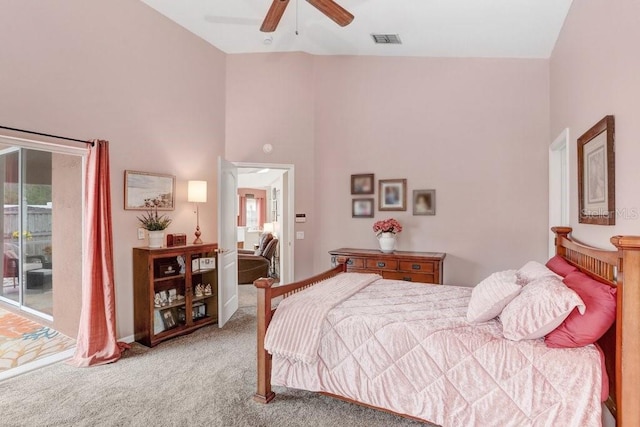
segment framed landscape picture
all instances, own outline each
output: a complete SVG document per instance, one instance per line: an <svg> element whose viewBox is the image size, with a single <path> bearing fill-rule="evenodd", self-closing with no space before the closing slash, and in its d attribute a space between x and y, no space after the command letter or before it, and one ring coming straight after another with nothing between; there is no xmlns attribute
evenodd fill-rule
<svg viewBox="0 0 640 427"><path fill-rule="evenodd" d="M175 176L162 174L125 170L124 179L124 209L129 210L148 210L151 208L157 208L157 210L174 210L175 206Z"/></svg>
<svg viewBox="0 0 640 427"><path fill-rule="evenodd" d="M379 180L379 205L378 209L381 211L406 211L406 193L407 179L389 179L387 180Z"/></svg>

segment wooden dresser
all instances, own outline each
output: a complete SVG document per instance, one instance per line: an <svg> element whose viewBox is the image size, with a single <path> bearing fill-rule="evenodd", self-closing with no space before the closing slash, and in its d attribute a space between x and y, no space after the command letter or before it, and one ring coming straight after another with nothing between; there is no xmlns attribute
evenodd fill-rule
<svg viewBox="0 0 640 427"><path fill-rule="evenodd" d="M383 278L435 284L442 284L443 276L443 263L446 253L398 251L391 253L382 253L378 250L343 248L330 251L332 266L346 262L348 272L368 272L381 274Z"/></svg>

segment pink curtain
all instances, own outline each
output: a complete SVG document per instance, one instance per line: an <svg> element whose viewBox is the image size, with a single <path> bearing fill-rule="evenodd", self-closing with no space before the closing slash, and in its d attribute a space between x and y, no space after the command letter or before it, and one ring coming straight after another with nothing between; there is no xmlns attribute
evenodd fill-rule
<svg viewBox="0 0 640 427"><path fill-rule="evenodd" d="M84 367L114 362L120 358L122 350L130 346L116 341L115 301L114 286L110 186L109 153L107 141L95 140L89 150L86 172L85 207L85 222L86 252L84 256L84 269L82 289L82 305L80 323L74 356L69 363L75 366Z"/></svg>
<svg viewBox="0 0 640 427"><path fill-rule="evenodd" d="M257 213L258 226L261 231L263 228L266 217L266 201L264 197L256 197Z"/></svg>
<svg viewBox="0 0 640 427"><path fill-rule="evenodd" d="M243 195L239 195L239 203L238 222L237 226L246 226L246 197Z"/></svg>

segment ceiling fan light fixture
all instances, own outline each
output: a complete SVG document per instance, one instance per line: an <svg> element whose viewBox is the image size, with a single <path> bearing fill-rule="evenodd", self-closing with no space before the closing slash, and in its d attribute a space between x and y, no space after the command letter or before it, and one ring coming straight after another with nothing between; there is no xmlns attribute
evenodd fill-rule
<svg viewBox="0 0 640 427"><path fill-rule="evenodd" d="M371 34L372 37L374 41L374 43L379 44L402 44L402 42L398 34Z"/></svg>

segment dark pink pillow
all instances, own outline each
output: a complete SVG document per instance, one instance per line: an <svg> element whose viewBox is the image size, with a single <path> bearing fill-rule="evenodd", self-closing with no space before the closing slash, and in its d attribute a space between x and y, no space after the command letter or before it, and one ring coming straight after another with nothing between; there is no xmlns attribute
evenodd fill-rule
<svg viewBox="0 0 640 427"><path fill-rule="evenodd" d="M568 274L564 280L565 285L576 292L584 302L586 310L583 316L575 308L563 323L545 337L545 342L548 347L559 348L569 348L585 346L596 342L612 325L616 317L616 289L591 278L582 272L574 272Z"/></svg>
<svg viewBox="0 0 640 427"><path fill-rule="evenodd" d="M554 255L546 264L546 267L553 271L555 273L565 278L569 273L580 271L576 267L568 263L565 259L558 255Z"/></svg>

